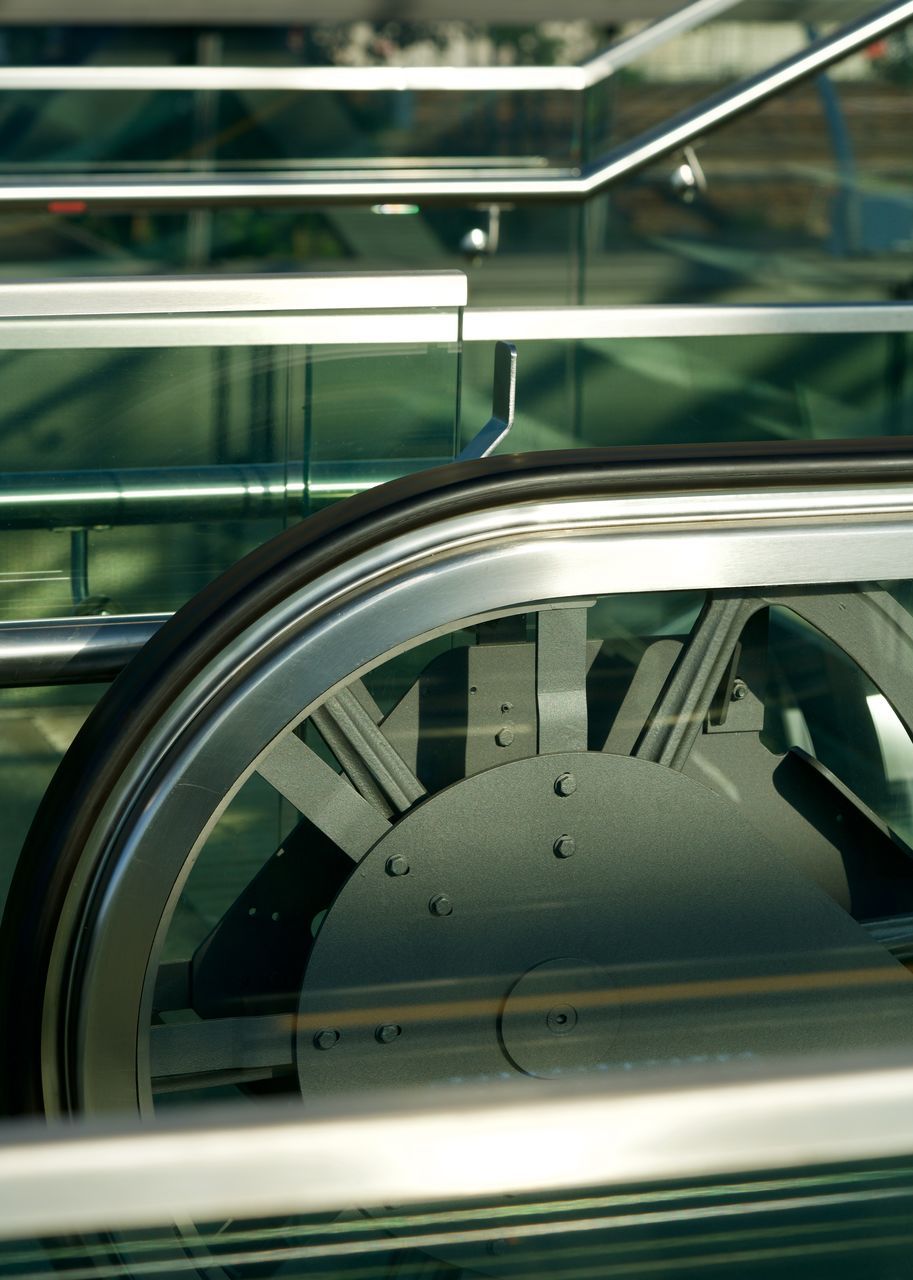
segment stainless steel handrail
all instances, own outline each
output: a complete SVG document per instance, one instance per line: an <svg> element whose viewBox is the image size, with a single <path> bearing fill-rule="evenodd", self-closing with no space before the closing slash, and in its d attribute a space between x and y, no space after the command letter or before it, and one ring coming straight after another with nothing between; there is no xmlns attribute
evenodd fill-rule
<svg viewBox="0 0 913 1280"><path fill-rule="evenodd" d="M149 1124L73 1121L55 1129L39 1124L0 1131L0 1239L58 1236L83 1231L331 1212L353 1206L452 1204L472 1199L518 1195L567 1198L576 1190L630 1185L906 1157L913 1155L913 1068L884 1054L867 1060L803 1061L772 1069L739 1061L651 1072L586 1086L559 1080L422 1094L417 1098L376 1098L350 1111L310 1103L308 1112L265 1104L256 1116L200 1115ZM471 1233L476 1244L489 1238L524 1237L523 1225L493 1223Z"/></svg>
<svg viewBox="0 0 913 1280"><path fill-rule="evenodd" d="M0 622L0 688L35 687L111 682L171 615L165 612L148 614L39 619L16 622Z"/></svg>
<svg viewBox="0 0 913 1280"><path fill-rule="evenodd" d="M579 65L467 67L429 66L308 67L240 66L0 66L0 91L178 91L405 92L564 91L578 93L604 80L652 50L739 5L745 0L696 0L665 16Z"/></svg>
<svg viewBox="0 0 913 1280"><path fill-rule="evenodd" d="M611 150L581 170L549 170L480 177L471 170L435 174L432 169L414 169L386 178L360 173L342 178L315 170L308 176L225 174L218 177L189 176L163 181L153 177L18 180L0 184L0 206L23 209L70 201L125 208L172 206L347 204L412 201L499 201L583 200L703 136L913 20L913 0L885 5L776 64Z"/></svg>
<svg viewBox="0 0 913 1280"><path fill-rule="evenodd" d="M467 276L460 270L438 270L375 272L342 272L213 276L73 278L54 280L3 281L0 285L0 320L54 319L79 317L176 315L191 313L209 315L270 312L277 313L400 310L420 308L459 308L466 305L468 294Z"/></svg>
<svg viewBox="0 0 913 1280"><path fill-rule="evenodd" d="M913 332L913 305L898 303L839 303L835 304L683 304L637 306L481 307L464 309L462 335L464 342L509 340L522 341L620 340L652 338L745 337L773 334L809 335Z"/></svg>

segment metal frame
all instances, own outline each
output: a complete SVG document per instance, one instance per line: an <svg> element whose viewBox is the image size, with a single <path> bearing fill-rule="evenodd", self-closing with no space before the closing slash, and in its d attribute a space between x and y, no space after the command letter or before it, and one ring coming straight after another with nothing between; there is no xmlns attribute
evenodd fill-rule
<svg viewBox="0 0 913 1280"><path fill-rule="evenodd" d="M473 169L451 171L444 175L427 168L387 178L352 170L344 177L314 170L307 176L229 174L218 177L191 176L162 180L152 177L13 180L0 185L0 207L23 209L69 202L127 209L175 206L351 204L408 201L449 201L524 202L544 200L586 200L628 176L679 149L913 20L913 0L887 5L817 41L785 60L618 146L581 170L548 170L535 174L510 172L481 177Z"/></svg>
<svg viewBox="0 0 913 1280"><path fill-rule="evenodd" d="M349 1206L405 1205L521 1194L551 1197L580 1189L854 1162L913 1155L913 1068L881 1060L793 1064L764 1076L745 1064L706 1064L697 1079L693 1070L642 1076L599 1090L560 1083L479 1092L454 1090L407 1103L401 1098L380 1098L358 1111L330 1111L302 1118L300 1109L264 1107L258 1117L245 1119L203 1116L146 1127L68 1121L65 1133L45 1125L0 1131L0 1237L10 1239L99 1230L333 1211ZM506 1228L496 1221L450 1231L444 1218L445 1243L524 1237L522 1224ZM581 1226L557 1220L555 1233Z"/></svg>

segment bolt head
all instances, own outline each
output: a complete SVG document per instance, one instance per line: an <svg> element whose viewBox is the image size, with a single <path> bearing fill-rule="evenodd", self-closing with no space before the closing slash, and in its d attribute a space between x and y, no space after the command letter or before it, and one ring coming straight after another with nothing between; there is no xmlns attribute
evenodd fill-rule
<svg viewBox="0 0 913 1280"><path fill-rule="evenodd" d="M557 778L554 785L556 793L560 796L567 797L573 794L577 788L577 783L574 775L568 773L564 773Z"/></svg>
<svg viewBox="0 0 913 1280"><path fill-rule="evenodd" d="M340 1033L334 1029L324 1029L319 1031L314 1035L313 1042L316 1048L322 1050L328 1050L334 1047L338 1042L340 1038Z"/></svg>
<svg viewBox="0 0 913 1280"><path fill-rule="evenodd" d="M514 733L512 729L506 727L499 730L496 736L496 742L499 747L508 747L512 745L514 741Z"/></svg>
<svg viewBox="0 0 913 1280"><path fill-rule="evenodd" d="M401 1026L394 1024L385 1024L378 1026L375 1030L375 1038L379 1044L388 1044L398 1038L402 1030Z"/></svg>
<svg viewBox="0 0 913 1280"><path fill-rule="evenodd" d="M578 1016L575 1008L568 1004L561 1004L550 1009L546 1017L546 1024L550 1032L556 1035L564 1035L570 1033L576 1025Z"/></svg>
<svg viewBox="0 0 913 1280"><path fill-rule="evenodd" d="M505 1239L496 1239L488 1242L487 1247L487 1251L490 1255L495 1256L503 1255L507 1250L509 1242Z"/></svg>
<svg viewBox="0 0 913 1280"><path fill-rule="evenodd" d="M445 894L437 894L432 897L429 902L429 909L432 914L439 917L447 916L451 914L453 910L453 905L451 900Z"/></svg>
<svg viewBox="0 0 913 1280"><path fill-rule="evenodd" d="M733 681L730 697L730 701L738 701L743 699L747 696L748 690L747 686L743 680L738 678Z"/></svg>
<svg viewBox="0 0 913 1280"><path fill-rule="evenodd" d="M410 865L406 857L400 854L394 854L386 860L385 867L386 873L392 877L398 877L408 874L410 870Z"/></svg>
<svg viewBox="0 0 913 1280"><path fill-rule="evenodd" d="M554 842L553 849L555 855L559 858L564 859L572 856L576 850L576 843L574 838L569 835L562 835Z"/></svg>

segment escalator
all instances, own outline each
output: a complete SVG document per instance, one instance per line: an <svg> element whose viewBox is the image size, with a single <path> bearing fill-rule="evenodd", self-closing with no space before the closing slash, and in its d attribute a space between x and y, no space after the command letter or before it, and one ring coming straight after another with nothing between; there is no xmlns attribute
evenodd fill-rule
<svg viewBox="0 0 913 1280"><path fill-rule="evenodd" d="M655 1064L908 1047L910 998L905 918L913 912L913 805L908 598L910 458L904 446L875 445L550 455L462 464L393 483L327 510L254 552L182 609L130 664L92 714L49 787L15 874L4 924L5 1024L16 1054L5 1054L3 1091L20 1111L151 1111L185 1100L277 1091L307 1098L450 1082L634 1071Z"/></svg>

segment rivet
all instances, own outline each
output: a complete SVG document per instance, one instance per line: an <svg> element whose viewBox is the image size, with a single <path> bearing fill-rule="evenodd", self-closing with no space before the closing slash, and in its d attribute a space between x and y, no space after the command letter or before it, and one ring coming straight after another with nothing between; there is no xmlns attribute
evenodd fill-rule
<svg viewBox="0 0 913 1280"><path fill-rule="evenodd" d="M497 1256L504 1254L508 1247L508 1241L505 1239L497 1239L488 1241L487 1250L490 1255Z"/></svg>
<svg viewBox="0 0 913 1280"><path fill-rule="evenodd" d="M432 914L439 917L446 916L452 913L453 909L452 901L445 894L437 894L432 897L429 902L429 909Z"/></svg>
<svg viewBox="0 0 913 1280"><path fill-rule="evenodd" d="M564 859L572 856L576 850L576 843L574 838L570 835L564 834L555 840L553 847L554 854L559 858Z"/></svg>
<svg viewBox="0 0 913 1280"><path fill-rule="evenodd" d="M514 733L512 729L505 727L500 729L496 736L496 742L498 746L505 747L511 746L514 741Z"/></svg>
<svg viewBox="0 0 913 1280"><path fill-rule="evenodd" d="M577 783L573 774L569 773L563 773L556 780L554 786L556 793L560 796L565 797L569 796L575 792L577 788Z"/></svg>
<svg viewBox="0 0 913 1280"><path fill-rule="evenodd" d="M398 877L408 874L410 870L410 865L406 857L400 854L394 854L386 860L385 867L386 873L392 877Z"/></svg>
<svg viewBox="0 0 913 1280"><path fill-rule="evenodd" d="M321 1050L328 1050L334 1047L338 1042L340 1038L340 1033L335 1029L328 1029L319 1030L314 1036L313 1041L315 1047Z"/></svg>
<svg viewBox="0 0 913 1280"><path fill-rule="evenodd" d="M394 1024L384 1024L376 1028L374 1034L378 1043L385 1044L389 1043L398 1038L402 1030L401 1026Z"/></svg>

